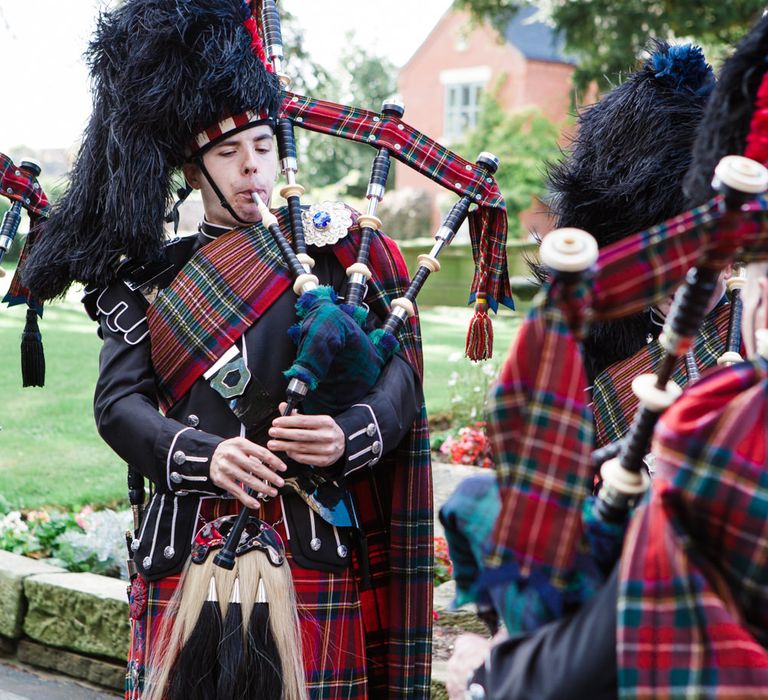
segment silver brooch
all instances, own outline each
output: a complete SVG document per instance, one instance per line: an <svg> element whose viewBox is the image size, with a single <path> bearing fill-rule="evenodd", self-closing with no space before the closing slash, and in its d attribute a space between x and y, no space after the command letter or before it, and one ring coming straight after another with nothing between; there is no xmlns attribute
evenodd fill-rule
<svg viewBox="0 0 768 700"><path fill-rule="evenodd" d="M306 210L301 211L306 243L318 247L335 244L339 240L347 235L349 229L352 225L352 216L350 210L340 202L327 202L312 205Z"/></svg>

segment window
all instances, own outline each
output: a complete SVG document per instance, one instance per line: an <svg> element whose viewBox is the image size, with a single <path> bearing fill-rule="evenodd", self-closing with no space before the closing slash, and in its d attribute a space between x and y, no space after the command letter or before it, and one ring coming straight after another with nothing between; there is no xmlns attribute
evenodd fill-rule
<svg viewBox="0 0 768 700"><path fill-rule="evenodd" d="M477 123L480 98L483 87L483 83L463 83L463 84L446 85L445 105L444 138L449 142L458 141L462 139L466 131L473 129Z"/></svg>
<svg viewBox="0 0 768 700"><path fill-rule="evenodd" d="M467 68L449 69L441 71L439 75L440 83L444 86L445 106L442 141L447 144L461 140L467 131L475 127L477 123L481 95L491 76L490 66L477 66Z"/></svg>

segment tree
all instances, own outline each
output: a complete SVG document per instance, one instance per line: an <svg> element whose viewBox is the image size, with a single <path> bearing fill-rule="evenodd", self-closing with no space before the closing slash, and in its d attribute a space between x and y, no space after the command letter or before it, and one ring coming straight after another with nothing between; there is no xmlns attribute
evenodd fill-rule
<svg viewBox="0 0 768 700"><path fill-rule="evenodd" d="M718 48L736 43L765 8L765 0L622 0L547 0L537 3L524 0L454 0L454 8L469 10L476 21L488 20L499 32L503 32L509 21L522 6L536 5L541 8L542 17L550 21L565 40L566 50L576 56L578 64L574 77L574 86L583 91L594 80L602 90L614 84L622 72L631 71L649 38L692 40L717 53Z"/></svg>
<svg viewBox="0 0 768 700"><path fill-rule="evenodd" d="M483 95L477 125L466 137L463 143L457 146L457 151L467 159L473 161L481 151L492 151L501 161L495 177L506 202L509 221L514 225L520 214L531 206L534 197L541 197L545 190L545 164L562 156L558 145L559 127L545 117L538 108L526 108L509 113L505 112L492 92Z"/></svg>
<svg viewBox="0 0 768 700"><path fill-rule="evenodd" d="M396 92L396 68L387 58L369 52L353 45L353 35L348 33L345 40L347 48L341 55L339 71L335 74L309 58L302 45L300 27L292 15L284 13L283 22L287 70L292 79L291 90L379 112L384 99L391 97ZM295 129L299 147L300 182L309 188L323 187L345 181L345 195L364 196L374 153L372 147L302 129Z"/></svg>

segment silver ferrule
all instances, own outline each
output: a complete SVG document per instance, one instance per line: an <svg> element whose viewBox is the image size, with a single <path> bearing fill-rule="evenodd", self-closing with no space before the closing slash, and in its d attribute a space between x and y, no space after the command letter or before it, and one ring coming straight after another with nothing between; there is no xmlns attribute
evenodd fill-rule
<svg viewBox="0 0 768 700"><path fill-rule="evenodd" d="M279 63L283 60L284 56L283 45L279 43L274 43L266 46L265 48L265 52L268 57L270 62L272 62L276 72L281 72L277 69L280 67Z"/></svg>
<svg viewBox="0 0 768 700"><path fill-rule="evenodd" d="M379 201L383 199L385 188L383 185L376 183L369 183L367 190L366 197L370 200L374 198Z"/></svg>
<svg viewBox="0 0 768 700"><path fill-rule="evenodd" d="M442 241L448 244L451 242L456 232L447 226L441 225L433 237L437 240Z"/></svg>
<svg viewBox="0 0 768 700"><path fill-rule="evenodd" d="M0 251L6 253L10 248L13 242L13 237L6 235L2 235L0 238Z"/></svg>
<svg viewBox="0 0 768 700"><path fill-rule="evenodd" d="M295 395L303 397L307 394L308 389L308 385L301 380L296 378L292 378L289 382L287 389L287 391Z"/></svg>
<svg viewBox="0 0 768 700"><path fill-rule="evenodd" d="M358 285L363 286L366 284L366 277L362 274L358 272L354 272L349 275L348 280L349 283Z"/></svg>
<svg viewBox="0 0 768 700"><path fill-rule="evenodd" d="M298 171L297 159L293 157L285 157L280 160L281 169L289 185L290 184L295 184L295 175Z"/></svg>
<svg viewBox="0 0 768 700"><path fill-rule="evenodd" d="M638 499L638 493L628 494L621 491L607 481L604 481L599 492L599 498L607 505L617 510L629 510L635 503Z"/></svg>
<svg viewBox="0 0 768 700"><path fill-rule="evenodd" d="M377 208L380 200L375 198L370 198L368 201L366 214L372 216L376 215Z"/></svg>
<svg viewBox="0 0 768 700"><path fill-rule="evenodd" d="M430 251L429 257L437 258L442 250L449 242L442 239L438 239Z"/></svg>
<svg viewBox="0 0 768 700"><path fill-rule="evenodd" d="M392 316L396 317L402 321L406 321L408 318L408 314L406 310L400 306L396 306L390 312Z"/></svg>

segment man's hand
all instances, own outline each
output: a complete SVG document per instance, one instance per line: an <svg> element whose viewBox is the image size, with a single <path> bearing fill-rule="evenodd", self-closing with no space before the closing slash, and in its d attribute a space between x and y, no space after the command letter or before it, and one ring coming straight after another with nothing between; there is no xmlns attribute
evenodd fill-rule
<svg viewBox="0 0 768 700"><path fill-rule="evenodd" d="M259 509L258 501L247 494L242 485L247 485L257 492L273 497L277 496L277 491L274 487L283 487L284 481L276 472L285 471L287 467L282 460L265 448L241 437L237 437L222 441L212 455L210 469L210 479L215 484L233 495L247 507L253 509Z"/></svg>
<svg viewBox="0 0 768 700"><path fill-rule="evenodd" d="M338 425L329 415L301 415L295 411L289 416L282 416L275 419L269 432L270 439L266 446L273 452L284 452L292 459L303 464L324 467L332 465L345 453L345 435ZM281 413L285 410L286 404L281 402L279 409Z"/></svg>
<svg viewBox="0 0 768 700"><path fill-rule="evenodd" d="M448 662L448 673L446 685L450 700L464 700L467 683L471 673L484 663L484 659L492 644L493 640L474 634L467 633L457 637L454 643L454 651Z"/></svg>

